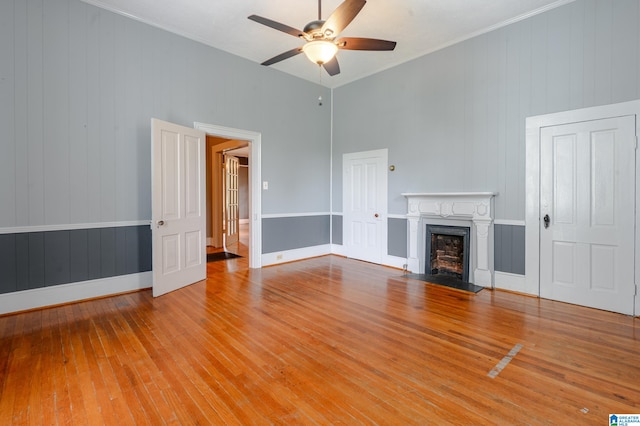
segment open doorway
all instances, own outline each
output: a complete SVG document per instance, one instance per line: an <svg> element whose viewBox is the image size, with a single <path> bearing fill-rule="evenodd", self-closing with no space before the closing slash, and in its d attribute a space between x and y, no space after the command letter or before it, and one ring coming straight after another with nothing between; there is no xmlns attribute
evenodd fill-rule
<svg viewBox="0 0 640 426"><path fill-rule="evenodd" d="M231 151L242 146L247 150L247 163L246 168L248 176L247 189L246 193L248 200L246 220L239 224L240 242L244 239L250 268L261 268L261 218L261 166L261 134L254 132L195 122L194 128L204 131L208 139L211 137L227 141L236 141L221 150L223 155L225 151ZM217 152L212 149L207 157L207 164L211 161L211 152ZM224 249L224 241L215 243ZM207 244L215 242L207 240ZM216 187L222 189L221 185ZM222 220L224 216L220 215Z"/></svg>
<svg viewBox="0 0 640 426"><path fill-rule="evenodd" d="M231 139L210 135L206 135L207 149L207 250L208 256L215 255L215 259L227 259L236 256L249 257L249 197L250 193L249 178L249 163L250 153L248 141Z"/></svg>

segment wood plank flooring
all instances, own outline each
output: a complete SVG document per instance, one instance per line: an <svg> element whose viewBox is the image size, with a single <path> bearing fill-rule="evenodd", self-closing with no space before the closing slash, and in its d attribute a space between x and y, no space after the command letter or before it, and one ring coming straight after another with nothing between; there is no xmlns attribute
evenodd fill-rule
<svg viewBox="0 0 640 426"><path fill-rule="evenodd" d="M609 413L640 413L640 322L631 317L503 292L484 290L474 295L403 277L401 271L334 256L323 257L250 271L245 258L208 263L208 280L155 299L146 291L8 316L0 317L0 424L121 424L399 424L607 424ZM487 375L518 343L524 346L494 379Z"/></svg>

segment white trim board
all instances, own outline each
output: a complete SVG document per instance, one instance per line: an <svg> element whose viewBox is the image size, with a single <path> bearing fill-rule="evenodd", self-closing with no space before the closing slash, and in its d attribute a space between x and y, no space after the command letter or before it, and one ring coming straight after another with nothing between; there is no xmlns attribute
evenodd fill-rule
<svg viewBox="0 0 640 426"><path fill-rule="evenodd" d="M3 294L0 294L0 314L6 314L74 302L100 297L108 296L150 288L152 284L152 271L139 273L66 284L27 290Z"/></svg>
<svg viewBox="0 0 640 426"><path fill-rule="evenodd" d="M523 220L517 220L499 219L495 219L494 221L494 225L499 225L520 226L526 226L526 222Z"/></svg>
<svg viewBox="0 0 640 426"><path fill-rule="evenodd" d="M262 217L263 219L282 218L305 217L324 216L329 216L332 214L328 212L310 212L306 213L290 213L268 214L263 214Z"/></svg>
<svg viewBox="0 0 640 426"><path fill-rule="evenodd" d="M57 231L72 230L93 229L119 227L138 226L150 226L152 220L141 220L139 221L129 221L111 222L91 223L69 224L45 225L10 227L0 228L0 234L28 233L31 232L40 232Z"/></svg>

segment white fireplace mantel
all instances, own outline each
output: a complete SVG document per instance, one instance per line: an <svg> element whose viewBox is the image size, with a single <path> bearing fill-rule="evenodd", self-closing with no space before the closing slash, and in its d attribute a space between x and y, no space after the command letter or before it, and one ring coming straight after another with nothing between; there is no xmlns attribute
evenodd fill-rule
<svg viewBox="0 0 640 426"><path fill-rule="evenodd" d="M408 258L408 270L417 273L425 273L425 257L424 253L425 241L425 224L448 224L459 223L461 227L466 224L471 227L470 262L470 274L469 281L480 286L493 287L493 238L494 198L497 194L493 192L458 192L454 193L402 193L408 200L407 218L409 225Z"/></svg>

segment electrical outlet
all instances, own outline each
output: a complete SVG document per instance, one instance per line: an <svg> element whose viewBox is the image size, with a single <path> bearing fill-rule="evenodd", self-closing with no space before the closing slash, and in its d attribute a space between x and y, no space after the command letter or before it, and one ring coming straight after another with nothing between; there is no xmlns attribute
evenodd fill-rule
<svg viewBox="0 0 640 426"><path fill-rule="evenodd" d="M282 260L283 258L283 254L279 254L276 256L276 260Z"/></svg>
<svg viewBox="0 0 640 426"><path fill-rule="evenodd" d="M268 181L264 181L263 184L263 190L268 190Z"/></svg>

